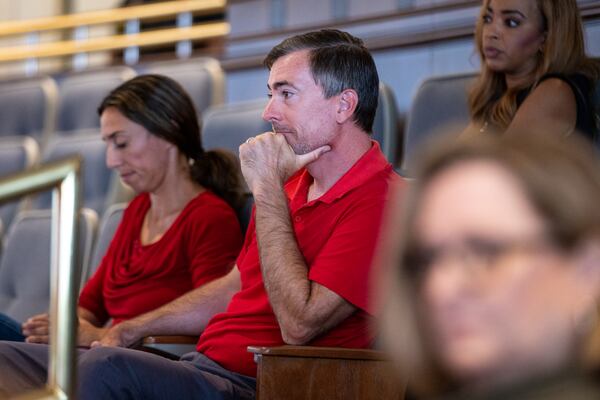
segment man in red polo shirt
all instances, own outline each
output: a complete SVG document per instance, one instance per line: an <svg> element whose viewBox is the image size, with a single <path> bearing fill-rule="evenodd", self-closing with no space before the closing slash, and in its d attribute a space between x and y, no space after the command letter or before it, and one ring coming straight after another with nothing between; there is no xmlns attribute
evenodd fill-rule
<svg viewBox="0 0 600 400"><path fill-rule="evenodd" d="M239 147L242 171L255 200L255 208L242 251L233 270L227 275L156 310L120 324L111 329L99 344L79 356L79 397L84 399L129 398L158 399L254 399L256 367L246 346L276 346L286 344L303 344L362 348L369 347L373 339L369 325L371 314L368 290L372 278L371 265L379 234L383 211L396 175L370 134L377 106L378 76L372 57L359 39L338 30L322 30L292 37L273 48L264 61L270 72L268 83L269 99L262 118L272 123L273 131L258 135ZM197 351L183 356L180 361L171 361L152 354L111 346L127 346L148 335L199 334Z"/></svg>

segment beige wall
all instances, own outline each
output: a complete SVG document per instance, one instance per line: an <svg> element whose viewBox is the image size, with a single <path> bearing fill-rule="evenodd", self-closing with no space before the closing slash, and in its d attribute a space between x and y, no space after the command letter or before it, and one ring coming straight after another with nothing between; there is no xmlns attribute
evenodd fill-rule
<svg viewBox="0 0 600 400"><path fill-rule="evenodd" d="M75 12L80 12L98 10L112 8L119 6L121 2L120 0L75 0L74 3Z"/></svg>
<svg viewBox="0 0 600 400"><path fill-rule="evenodd" d="M24 20L57 15L62 13L62 0L0 0L0 22L5 21ZM76 0L74 4L75 12L81 12L112 8L119 6L120 0ZM70 60L46 59L39 63L40 73L52 73L70 67ZM25 74L24 62L0 63L0 77L17 76ZM16 37L0 38L0 47L24 45L28 39L24 36L14 36ZM92 54L89 59L90 66L105 65L109 59L107 54ZM102 36L115 31L110 27L104 26L102 27L94 27L90 32L90 36ZM47 32L40 36L40 41L56 40L60 38L60 33L54 32ZM65 32L66 36L70 36L70 32Z"/></svg>

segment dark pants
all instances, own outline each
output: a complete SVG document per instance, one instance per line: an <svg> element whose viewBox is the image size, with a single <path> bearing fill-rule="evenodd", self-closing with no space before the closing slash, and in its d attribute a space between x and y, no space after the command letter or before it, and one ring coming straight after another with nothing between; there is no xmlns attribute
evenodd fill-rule
<svg viewBox="0 0 600 400"><path fill-rule="evenodd" d="M22 333L21 324L17 321L6 315L0 312L0 340L14 341L23 342L25 338Z"/></svg>
<svg viewBox="0 0 600 400"><path fill-rule="evenodd" d="M200 353L195 352L184 355L179 361L172 361L156 355L129 349L104 347L79 351L78 390L78 398L83 400L92 399L191 399L212 400L255 399L255 379L226 370ZM24 343L0 342L0 394L12 395L43 386L46 380L48 349L47 345L39 345Z"/></svg>

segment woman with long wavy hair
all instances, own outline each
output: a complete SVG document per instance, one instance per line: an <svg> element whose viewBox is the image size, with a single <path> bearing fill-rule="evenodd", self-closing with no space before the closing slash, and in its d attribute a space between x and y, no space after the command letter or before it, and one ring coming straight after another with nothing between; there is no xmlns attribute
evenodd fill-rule
<svg viewBox="0 0 600 400"><path fill-rule="evenodd" d="M554 133L566 136L577 130L595 141L598 128L593 103L593 90L600 71L598 63L586 56L582 24L576 0L484 0L475 33L476 45L482 66L480 75L469 95L469 104L472 121L466 132L470 134L484 133L491 130L509 133L521 131L525 128L530 132Z"/></svg>

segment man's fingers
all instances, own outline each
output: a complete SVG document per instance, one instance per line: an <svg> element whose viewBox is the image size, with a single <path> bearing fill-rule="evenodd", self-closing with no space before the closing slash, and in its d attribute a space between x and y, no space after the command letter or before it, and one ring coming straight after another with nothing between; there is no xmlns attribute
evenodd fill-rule
<svg viewBox="0 0 600 400"><path fill-rule="evenodd" d="M44 325L48 325L49 323L49 318L48 314L39 314L29 318L21 325L23 329L24 329L29 326L37 326L41 324Z"/></svg>
<svg viewBox="0 0 600 400"><path fill-rule="evenodd" d="M329 145L325 145L318 148L308 153L299 155L296 156L297 168L299 169L305 166L310 163L315 161L327 152L328 152L332 149Z"/></svg>
<svg viewBox="0 0 600 400"><path fill-rule="evenodd" d="M25 341L28 343L38 343L47 344L49 341L49 337L46 335L41 335L37 336L30 336L26 337Z"/></svg>
<svg viewBox="0 0 600 400"><path fill-rule="evenodd" d="M36 335L47 335L49 331L49 324L42 322L27 322L22 325L22 329L23 335L27 336Z"/></svg>
<svg viewBox="0 0 600 400"><path fill-rule="evenodd" d="M43 314L38 314L33 316L29 318L28 319L27 321L47 320L49 320L49 316L48 313L41 313Z"/></svg>
<svg viewBox="0 0 600 400"><path fill-rule="evenodd" d="M29 336L48 335L49 331L48 326L36 326L38 327L33 327L23 328L22 332L24 336Z"/></svg>
<svg viewBox="0 0 600 400"><path fill-rule="evenodd" d="M93 341L90 346L91 347L124 347L122 342L120 340L113 336L107 335L109 336L105 336L100 340Z"/></svg>

